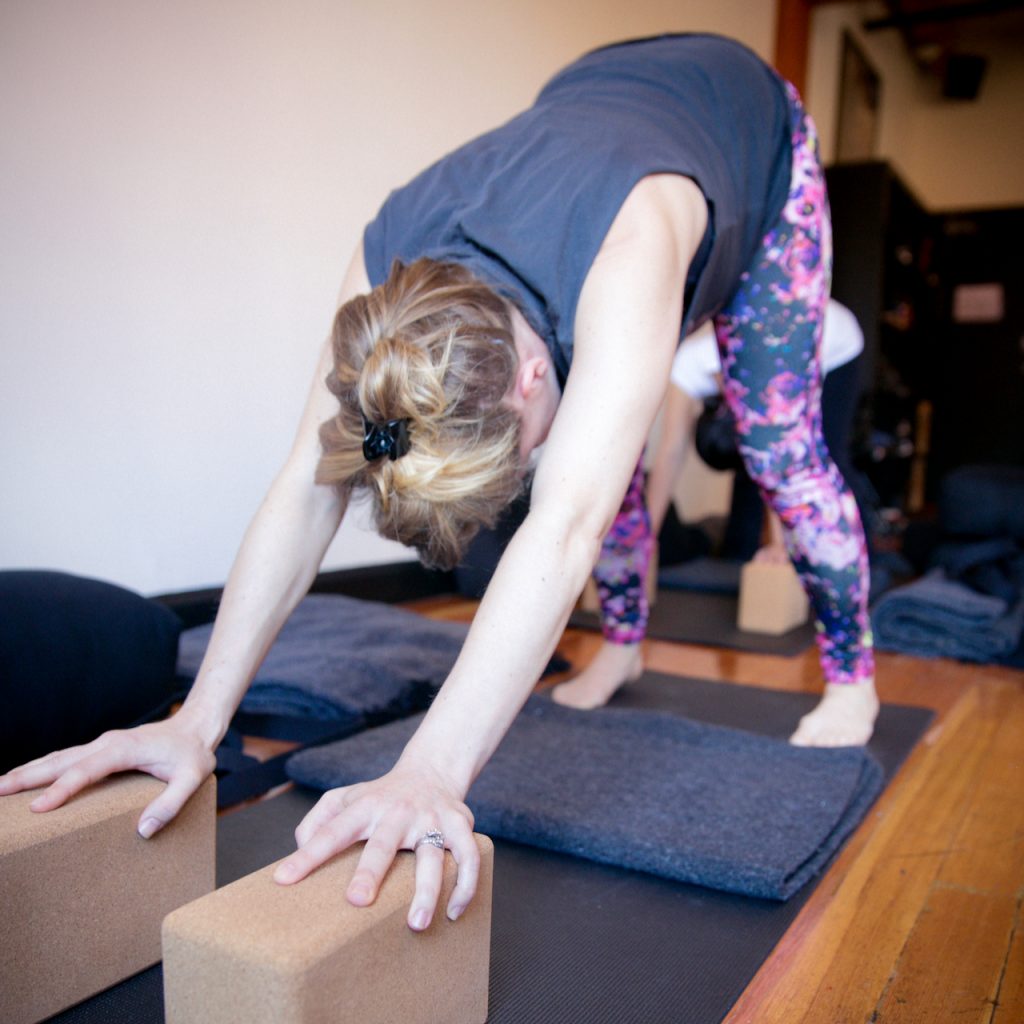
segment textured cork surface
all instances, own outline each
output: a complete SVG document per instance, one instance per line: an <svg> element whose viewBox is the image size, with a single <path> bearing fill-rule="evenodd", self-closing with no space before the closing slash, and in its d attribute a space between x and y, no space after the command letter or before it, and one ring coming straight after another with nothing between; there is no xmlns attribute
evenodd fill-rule
<svg viewBox="0 0 1024 1024"><path fill-rule="evenodd" d="M370 1024L399 1021L403 1024L484 1024L488 998L493 848L487 837L476 836L482 862L477 896L457 923L448 921L443 911L457 875L454 860L446 853L445 876L438 910L428 931L414 934L405 922L414 887L415 856L400 852L372 907L351 907L344 895L362 847L351 848L294 886L278 886L272 879L274 864L173 912L163 924L166 1024L321 1024L348 1021Z"/></svg>
<svg viewBox="0 0 1024 1024"><path fill-rule="evenodd" d="M149 966L160 960L160 925L167 913L213 889L215 854L215 781L208 780L173 823L147 841L135 832L140 813L164 785L147 775L132 773L118 776L90 788L54 811L38 814L27 808L39 790L0 798L0 1020L7 1024L28 1024L49 1016Z"/></svg>
<svg viewBox="0 0 1024 1024"><path fill-rule="evenodd" d="M806 623L809 612L809 602L795 571L789 563L781 564L750 562L743 566L740 584L740 596L737 622L740 629L770 635L779 635Z"/></svg>

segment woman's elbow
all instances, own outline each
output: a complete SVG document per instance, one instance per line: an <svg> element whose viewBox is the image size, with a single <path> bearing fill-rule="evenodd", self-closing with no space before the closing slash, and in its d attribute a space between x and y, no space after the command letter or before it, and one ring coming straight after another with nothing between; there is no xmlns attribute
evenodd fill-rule
<svg viewBox="0 0 1024 1024"><path fill-rule="evenodd" d="M606 514L596 509L573 509L562 506L554 509L531 509L530 517L534 519L533 527L542 532L554 549L559 560L574 577L578 575L585 577L597 561L600 554L602 543L614 520L614 513Z"/></svg>

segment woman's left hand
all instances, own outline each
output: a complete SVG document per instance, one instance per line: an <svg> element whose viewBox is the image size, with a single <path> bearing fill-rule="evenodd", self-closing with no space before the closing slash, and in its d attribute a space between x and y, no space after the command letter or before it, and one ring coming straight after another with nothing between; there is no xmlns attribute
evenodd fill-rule
<svg viewBox="0 0 1024 1024"><path fill-rule="evenodd" d="M401 761L386 775L376 780L328 791L297 827L295 834L299 849L277 867L273 879L282 885L298 882L332 857L361 840L367 841L345 895L356 907L372 905L398 850L416 850L415 891L407 919L411 929L421 931L429 926L439 900L443 876L444 850L430 843L416 843L429 833L440 833L458 865L458 879L447 906L447 916L455 921L469 905L476 889L480 865L479 853L473 834L473 815L453 786L428 766Z"/></svg>

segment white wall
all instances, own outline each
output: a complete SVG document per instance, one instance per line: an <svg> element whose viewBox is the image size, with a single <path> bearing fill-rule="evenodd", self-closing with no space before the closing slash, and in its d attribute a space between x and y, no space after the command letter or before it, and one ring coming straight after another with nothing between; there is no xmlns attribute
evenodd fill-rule
<svg viewBox="0 0 1024 1024"><path fill-rule="evenodd" d="M934 212L992 207L1024 206L1024 62L1019 39L985 43L993 49L977 100L957 101L942 98L936 78L920 73L895 30L867 33L860 28L865 19L885 13L878 3L842 3L821 5L814 9L806 99L820 130L823 158L828 162L834 157L839 74L843 30L849 30L881 79L882 87L878 157L889 162L925 206Z"/></svg>
<svg viewBox="0 0 1024 1024"><path fill-rule="evenodd" d="M595 44L666 30L707 29L734 35L769 57L776 3L741 0L507 0L475 5L457 0L394 0L386 4L330 0L3 0L0 17L0 568L48 567L101 577L150 593L222 583L241 534L288 446L318 347L330 323L338 281L363 224L389 190L451 147L517 112L556 68ZM327 569L406 557L408 553L346 523L323 563Z"/></svg>

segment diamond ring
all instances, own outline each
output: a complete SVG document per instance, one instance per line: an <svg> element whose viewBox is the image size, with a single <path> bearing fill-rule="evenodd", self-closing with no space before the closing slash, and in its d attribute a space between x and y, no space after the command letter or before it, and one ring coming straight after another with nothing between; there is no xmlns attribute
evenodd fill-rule
<svg viewBox="0 0 1024 1024"><path fill-rule="evenodd" d="M414 846L414 850L418 849L421 845L427 845L435 847L442 850L444 849L445 841L444 835L439 830L431 829L418 839Z"/></svg>

